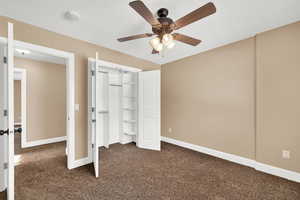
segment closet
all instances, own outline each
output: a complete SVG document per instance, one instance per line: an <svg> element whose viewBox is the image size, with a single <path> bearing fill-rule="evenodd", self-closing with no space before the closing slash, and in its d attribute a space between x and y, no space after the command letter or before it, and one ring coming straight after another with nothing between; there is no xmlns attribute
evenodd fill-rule
<svg viewBox="0 0 300 200"><path fill-rule="evenodd" d="M142 71L139 69L90 58L88 59L88 115L90 150L94 162L96 177L99 172L98 166L99 154L98 148L103 146L107 148L112 144L117 143L125 144L135 142L137 147L154 150L160 150L160 70L148 71Z"/></svg>

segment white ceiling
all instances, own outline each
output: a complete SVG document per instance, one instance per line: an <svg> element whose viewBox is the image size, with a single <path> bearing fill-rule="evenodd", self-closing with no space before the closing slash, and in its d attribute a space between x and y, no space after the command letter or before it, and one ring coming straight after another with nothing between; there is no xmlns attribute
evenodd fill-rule
<svg viewBox="0 0 300 200"><path fill-rule="evenodd" d="M166 63L175 60L192 55L236 41L250 37L258 33L300 20L300 0L212 0L215 4L217 8L217 13L202 20L185 27L178 32L201 39L203 41L199 46L195 47L190 46L177 42L175 48L166 52L164 57L151 54L151 49L148 43L150 38L141 39L124 43L117 42L117 38L130 35L151 32L150 26L132 9L128 6L129 0L91 0L87 1L79 0L53 0L49 1L33 0L0 0L0 14L59 33L107 47L119 51L160 64ZM159 8L164 7L169 8L169 16L175 20L208 2L208 0L143 0L146 5L155 13ZM73 10L78 11L81 16L80 20L76 22L71 22L63 19L64 11Z"/></svg>

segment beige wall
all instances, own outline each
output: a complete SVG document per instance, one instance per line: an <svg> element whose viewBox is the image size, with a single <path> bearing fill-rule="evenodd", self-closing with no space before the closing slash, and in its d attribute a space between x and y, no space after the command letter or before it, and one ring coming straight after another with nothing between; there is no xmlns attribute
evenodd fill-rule
<svg viewBox="0 0 300 200"><path fill-rule="evenodd" d="M14 83L14 119L16 123L20 123L21 121L21 81L19 80L15 80Z"/></svg>
<svg viewBox="0 0 300 200"><path fill-rule="evenodd" d="M163 87L166 94L163 94L163 106L166 116L163 125L163 135L169 137L191 143L238 155L253 159L254 153L254 48L254 39L252 38L247 40L226 46L190 57L162 66ZM172 133L168 133L168 128L172 128Z"/></svg>
<svg viewBox="0 0 300 200"><path fill-rule="evenodd" d="M162 135L168 137L242 156L255 159L263 163L290 170L300 172L300 125L299 121L300 117L300 80L299 76L300 72L300 21L275 30L259 34L255 37L225 46L171 63L166 64L162 66ZM282 150L291 150L291 159L287 160L282 158ZM173 128L172 134L168 132L168 128Z"/></svg>
<svg viewBox="0 0 300 200"><path fill-rule="evenodd" d="M75 39L52 32L30 25L4 17L0 17L0 36L7 36L7 21L14 23L15 39L31 43L74 53L75 55L75 70L76 76L75 81L76 85L75 87L76 103L80 105L80 111L76 113L75 142L75 146L76 150L75 154L76 160L87 156L87 106L87 61L88 57L95 57L96 50L97 52L98 50L100 59L116 63L137 67L143 69L153 69L161 67L156 64L131 56L112 50L86 42Z"/></svg>
<svg viewBox="0 0 300 200"><path fill-rule="evenodd" d="M15 58L15 67L26 69L27 73L27 140L28 142L59 137L66 136L66 66L62 65L28 59Z"/></svg>
<svg viewBox="0 0 300 200"><path fill-rule="evenodd" d="M300 172L300 83L300 22L261 34L257 35L257 160L265 163ZM291 150L291 159L287 160L281 158L282 150Z"/></svg>

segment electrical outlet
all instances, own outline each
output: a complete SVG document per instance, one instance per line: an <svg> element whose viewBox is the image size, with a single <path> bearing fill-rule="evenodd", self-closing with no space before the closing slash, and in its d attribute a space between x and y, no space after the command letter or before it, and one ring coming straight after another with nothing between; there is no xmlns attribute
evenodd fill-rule
<svg viewBox="0 0 300 200"><path fill-rule="evenodd" d="M282 153L282 158L286 159L290 159L290 151L288 150L283 150Z"/></svg>
<svg viewBox="0 0 300 200"><path fill-rule="evenodd" d="M172 133L172 128L168 128L168 132L171 133Z"/></svg>

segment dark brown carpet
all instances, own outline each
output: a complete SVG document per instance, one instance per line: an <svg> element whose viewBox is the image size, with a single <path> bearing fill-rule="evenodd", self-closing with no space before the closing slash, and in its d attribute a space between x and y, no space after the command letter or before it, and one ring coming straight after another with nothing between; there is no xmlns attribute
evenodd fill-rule
<svg viewBox="0 0 300 200"><path fill-rule="evenodd" d="M101 167L100 178L96 179L93 174L92 165L86 166L73 170L66 170L65 143L59 143L19 152L24 160L16 168L16 200L112 200L207 200L300 200L300 184L292 182L273 176L258 172L253 169L229 162L203 154L168 144L162 142L162 151L158 152L139 149L133 144L123 145L117 144L111 145L110 149L101 150Z"/></svg>

